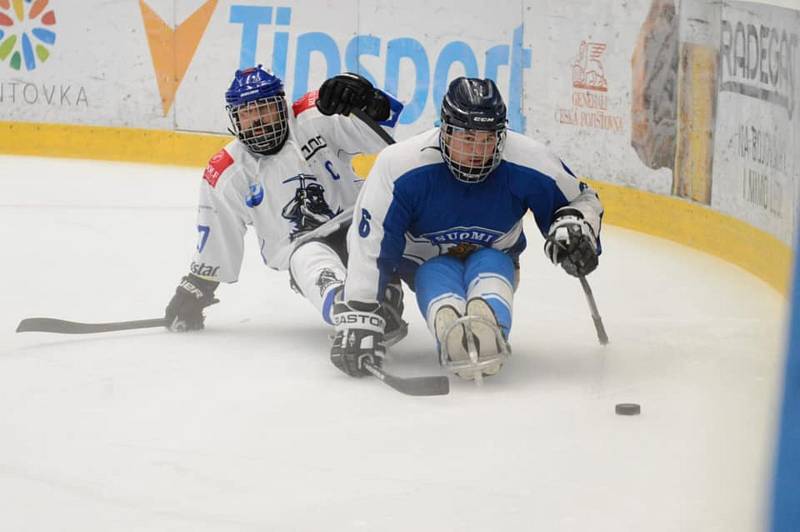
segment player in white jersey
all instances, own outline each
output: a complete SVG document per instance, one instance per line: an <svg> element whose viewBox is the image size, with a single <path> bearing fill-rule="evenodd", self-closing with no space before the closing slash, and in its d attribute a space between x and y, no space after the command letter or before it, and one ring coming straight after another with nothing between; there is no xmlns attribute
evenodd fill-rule
<svg viewBox="0 0 800 532"><path fill-rule="evenodd" d="M246 228L252 225L257 233L262 258L267 266L276 270L289 270L293 288L305 296L318 310L326 322L332 323L331 308L345 278L346 246L346 226L326 237L295 245L296 238L321 226L354 203L363 182L352 171L351 160L355 154L378 152L387 144L364 122L349 113L356 108L386 128L393 128L403 105L389 95L376 89L363 77L348 72L326 80L318 91L308 93L289 108L281 80L259 66L236 72L226 96L227 109L236 138L210 159L201 183L197 225L199 239L189 274L183 277L165 312L169 329L175 331L201 329L204 325L203 309L219 301L213 295L219 283L237 282L242 261ZM391 304L395 340L404 333L404 325L399 316L402 311L402 291L398 281L387 288Z"/></svg>
<svg viewBox="0 0 800 532"><path fill-rule="evenodd" d="M496 374L509 350L507 340L511 326L513 296L518 278L518 258L527 245L522 228L522 216L530 210L545 239L545 252L549 259L573 276L585 276L596 268L600 251L599 236L603 209L596 193L578 179L562 161L537 141L506 129L506 108L493 80L458 78L450 84L441 108L441 126L386 148L378 157L357 200L348 239L350 253L343 301L336 303L334 311L337 333L331 353L332 363L352 376L367 375L364 360L379 367L385 350L384 327L380 312L386 283L398 273L416 293L418 305L437 343L441 363L464 378L471 379Z"/></svg>

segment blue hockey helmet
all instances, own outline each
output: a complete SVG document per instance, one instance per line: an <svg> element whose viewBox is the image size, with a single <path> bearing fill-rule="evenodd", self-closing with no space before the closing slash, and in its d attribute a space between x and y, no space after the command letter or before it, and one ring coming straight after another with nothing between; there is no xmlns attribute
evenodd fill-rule
<svg viewBox="0 0 800 532"><path fill-rule="evenodd" d="M445 161L456 179L465 182L474 183L483 181L501 162L507 127L507 110L500 93L493 80L459 77L451 82L442 103L441 114L440 147Z"/></svg>
<svg viewBox="0 0 800 532"><path fill-rule="evenodd" d="M283 84L280 79L259 66L236 71L233 81L225 94L226 106L232 126L231 132L239 138L251 152L268 155L276 153L282 148L288 136L289 124Z"/></svg>
<svg viewBox="0 0 800 532"><path fill-rule="evenodd" d="M238 106L262 98L266 98L276 96L285 96L283 84L280 78L263 69L261 64L258 66L236 71L232 82L225 94L226 103L230 106Z"/></svg>

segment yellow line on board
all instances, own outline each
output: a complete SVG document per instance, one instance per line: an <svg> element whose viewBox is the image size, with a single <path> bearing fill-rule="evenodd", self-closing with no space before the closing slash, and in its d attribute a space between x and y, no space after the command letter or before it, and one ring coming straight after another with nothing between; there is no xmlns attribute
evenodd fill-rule
<svg viewBox="0 0 800 532"><path fill-rule="evenodd" d="M597 181L586 180L598 193L605 208L604 223L631 229L677 242L708 253L739 266L760 278L779 292L788 295L793 250L773 236L733 217L690 201Z"/></svg>
<svg viewBox="0 0 800 532"><path fill-rule="evenodd" d="M599 193L605 208L604 223L627 228L674 241L711 254L741 267L755 275L783 294L788 294L792 255L792 249L774 237L739 220L690 201L597 181L587 181ZM93 159L204 167L211 156L230 141L230 136L125 128L8 122L0 122L0 153L22 155ZM358 175L365 176L374 162L374 155L355 158L353 165Z"/></svg>
<svg viewBox="0 0 800 532"><path fill-rule="evenodd" d="M107 160L204 167L213 154L230 141L231 137L227 136L129 128L11 122L0 122L0 153L23 155Z"/></svg>

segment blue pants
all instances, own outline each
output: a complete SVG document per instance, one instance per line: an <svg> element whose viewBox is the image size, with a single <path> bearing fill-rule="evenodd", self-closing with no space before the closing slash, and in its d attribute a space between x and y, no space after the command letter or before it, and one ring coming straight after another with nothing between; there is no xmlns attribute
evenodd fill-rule
<svg viewBox="0 0 800 532"><path fill-rule="evenodd" d="M467 300L478 297L483 298L491 307L504 334L507 338L511 328L513 295L515 284L515 268L512 260L508 255L491 248L483 248L474 252L464 260L451 256L439 256L425 262L417 269L414 280L418 305L427 322L429 329L434 332L433 322L436 312L444 305L451 305L461 314L465 313Z"/></svg>

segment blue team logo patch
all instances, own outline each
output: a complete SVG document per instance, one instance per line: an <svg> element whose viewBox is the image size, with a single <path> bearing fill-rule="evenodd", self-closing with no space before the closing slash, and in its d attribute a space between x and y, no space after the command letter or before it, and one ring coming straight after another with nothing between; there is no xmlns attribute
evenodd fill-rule
<svg viewBox="0 0 800 532"><path fill-rule="evenodd" d="M264 188L260 183L250 184L249 193L246 199L246 205L251 208L256 207L262 203L264 196Z"/></svg>
<svg viewBox="0 0 800 532"><path fill-rule="evenodd" d="M493 242L503 235L502 232L479 227L457 227L439 231L420 235L427 239L434 245L445 245L472 244L485 247L491 246Z"/></svg>

